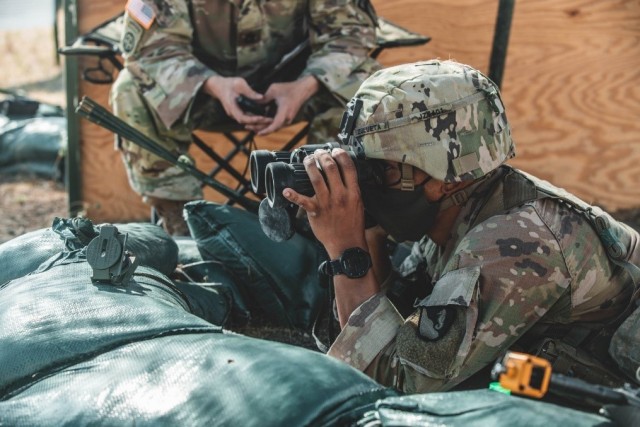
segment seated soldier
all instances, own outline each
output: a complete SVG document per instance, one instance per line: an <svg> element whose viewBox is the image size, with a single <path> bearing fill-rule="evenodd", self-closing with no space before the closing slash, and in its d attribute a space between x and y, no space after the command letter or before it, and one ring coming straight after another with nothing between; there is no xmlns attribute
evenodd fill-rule
<svg viewBox="0 0 640 427"><path fill-rule="evenodd" d="M328 352L384 384L410 393L450 389L496 360L505 351L515 345L530 352L539 340L553 335L555 345L590 349L601 331L607 332L628 308L634 287L631 270L640 263L639 233L561 189L504 164L515 153L511 133L498 87L479 71L457 62L434 60L381 69L365 81L347 107L339 139L363 159L354 163L345 150L317 151L305 159L305 166L316 193L309 198L288 188L282 194L307 212L311 227L333 261L321 268L334 279L336 309L342 330ZM416 241L410 254L397 273L389 268L389 258L383 254L387 232L397 241ZM379 171L377 181L359 182L355 165L374 165ZM406 306L394 298L394 285L404 278L404 286L415 291ZM604 355L588 354L604 368L604 376L617 374L603 345ZM365 231L365 211L378 223Z"/></svg>
<svg viewBox="0 0 640 427"><path fill-rule="evenodd" d="M203 0L198 2L179 0L132 0L127 3L122 44L125 66L112 88L111 103L117 116L176 154L187 153L194 129L219 129L221 124L237 124L260 135L265 135L298 120L312 120L310 142L335 139L344 107L362 81L380 65L368 57L369 50L375 46L375 13L369 3L353 0L337 3L327 0L285 0L276 2ZM181 213L184 202L202 198L201 183L181 169L125 140L120 145L131 187L156 209L169 234L189 234ZM284 57L307 40L311 51L284 68L287 75L271 76L278 81L261 81ZM274 117L246 113L236 102L241 95L260 104L277 104ZM263 94L255 89L259 86L266 88Z"/></svg>

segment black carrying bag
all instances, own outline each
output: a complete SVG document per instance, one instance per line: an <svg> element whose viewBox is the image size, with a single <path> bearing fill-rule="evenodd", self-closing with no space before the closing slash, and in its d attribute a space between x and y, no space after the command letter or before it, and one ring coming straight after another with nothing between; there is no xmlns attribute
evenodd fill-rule
<svg viewBox="0 0 640 427"><path fill-rule="evenodd" d="M379 385L355 369L322 354L301 348L228 333L190 313L188 303L166 277L151 268L138 267L130 284L125 286L91 283L91 268L78 251L59 256L43 264L39 271L0 285L0 425L23 426L78 425L114 426L132 425L245 426L269 426L338 425L357 419L379 399L397 394Z"/></svg>
<svg viewBox="0 0 640 427"><path fill-rule="evenodd" d="M328 289L320 285L320 278L317 270L318 266L324 259L324 254L320 244L297 234L290 239L282 242L276 242L268 238L262 230L257 215L241 209L204 201L198 201L185 204L186 219L192 235L196 241L203 259L220 262L232 277L250 312L258 315L274 325L310 329L322 303L326 303Z"/></svg>
<svg viewBox="0 0 640 427"><path fill-rule="evenodd" d="M52 227L33 231L22 235L0 245L0 284L30 273L46 260L62 251L80 249L86 246L92 238L98 236L101 225L95 226L90 220L78 218L69 219L56 217L52 223ZM178 248L175 242L161 227L148 223L114 224L121 234L128 234L127 245L126 249L133 253L138 260L139 265L144 265L155 269L166 275L171 274L177 265Z"/></svg>
<svg viewBox="0 0 640 427"><path fill-rule="evenodd" d="M199 297L203 292L206 296L210 290L215 290L225 296L230 308L228 315L228 324L225 318L223 323L212 322L226 326L245 326L250 320L251 316L242 296L239 292L237 286L222 264L216 261L200 261L187 264L179 264L171 278L178 288L190 297L194 306L201 307L201 311L205 313L209 312L208 301Z"/></svg>
<svg viewBox="0 0 640 427"><path fill-rule="evenodd" d="M176 242L178 249L178 265L185 265L199 262L203 261L197 246L197 242L193 238L189 236L173 236L173 240Z"/></svg>

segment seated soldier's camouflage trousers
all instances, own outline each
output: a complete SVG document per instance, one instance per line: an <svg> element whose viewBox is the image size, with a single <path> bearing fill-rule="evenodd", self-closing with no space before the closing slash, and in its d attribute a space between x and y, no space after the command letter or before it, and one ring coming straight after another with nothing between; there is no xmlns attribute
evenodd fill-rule
<svg viewBox="0 0 640 427"><path fill-rule="evenodd" d="M120 73L112 89L110 101L115 115L146 135L163 147L177 154L187 154L191 141L191 135L194 130L226 131L239 128L224 112L219 102L205 96L196 99L184 119L177 122L168 130L147 105L130 73L125 68ZM202 198L201 184L199 180L175 166L133 143L123 139L119 145L131 187L142 196L159 199L179 201L197 200ZM328 92L322 90L304 105L295 121L307 120L312 122L307 143L318 143L336 139L337 134L345 105Z"/></svg>

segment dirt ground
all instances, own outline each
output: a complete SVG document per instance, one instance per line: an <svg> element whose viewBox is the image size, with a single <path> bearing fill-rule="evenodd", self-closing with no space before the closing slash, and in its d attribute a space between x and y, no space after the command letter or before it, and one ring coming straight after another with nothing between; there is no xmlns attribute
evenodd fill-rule
<svg viewBox="0 0 640 427"><path fill-rule="evenodd" d="M68 217L67 200L67 195L63 185L57 182L32 175L12 175L0 174L0 197L2 201L2 212L0 216L0 244L27 232L43 228L50 227L54 217Z"/></svg>

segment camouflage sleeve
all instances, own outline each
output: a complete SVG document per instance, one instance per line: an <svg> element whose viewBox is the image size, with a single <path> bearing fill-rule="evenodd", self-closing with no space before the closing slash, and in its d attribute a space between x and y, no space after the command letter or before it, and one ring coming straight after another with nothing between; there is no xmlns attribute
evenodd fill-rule
<svg viewBox="0 0 640 427"><path fill-rule="evenodd" d="M357 316L339 336L334 346L340 349L338 356L366 373L381 383L409 393L448 390L494 361L532 326L542 318L561 300L562 313L555 312L552 317L556 320L569 318L569 306L563 303L571 297L570 287L571 279L557 238L533 208L526 208L512 214L496 216L475 227L459 242L443 273L437 281L431 294L417 304L416 311L399 325L397 317L379 339L377 328ZM377 324L388 321L383 314L389 309L370 310L369 319L379 319ZM379 350L375 357L369 353L374 350ZM397 331L391 338L391 330Z"/></svg>
<svg viewBox="0 0 640 427"><path fill-rule="evenodd" d="M369 52L375 45L376 37L375 33L376 17L374 12L368 1L358 0L310 0L309 4L310 26L310 37L312 53L302 74L315 76L328 90L346 101L351 98L364 79L373 71L379 68L378 64L368 56Z"/></svg>
<svg viewBox="0 0 640 427"><path fill-rule="evenodd" d="M403 319L383 293L378 293L362 304L352 313L343 329L329 350L328 354L360 370L364 371L386 346L393 341L398 329L403 324Z"/></svg>
<svg viewBox="0 0 640 427"><path fill-rule="evenodd" d="M217 73L204 65L193 55L191 46L193 29L190 20L187 0L140 0L132 3L143 4L143 11L127 10L125 14L125 27L122 41L123 55L125 59L125 65L135 78L141 91L149 106L153 108L165 126L169 128L181 117L185 117L204 81ZM142 25L151 21L149 28L145 29Z"/></svg>

